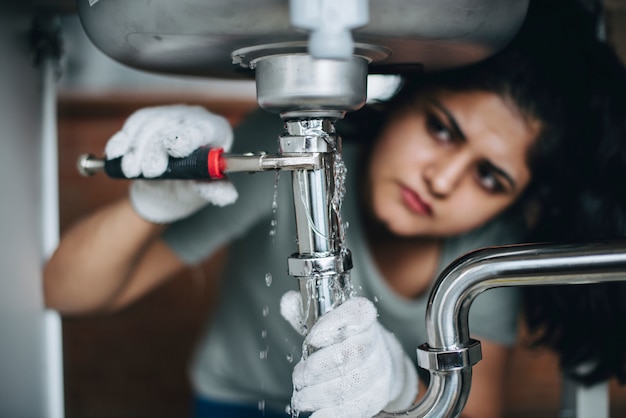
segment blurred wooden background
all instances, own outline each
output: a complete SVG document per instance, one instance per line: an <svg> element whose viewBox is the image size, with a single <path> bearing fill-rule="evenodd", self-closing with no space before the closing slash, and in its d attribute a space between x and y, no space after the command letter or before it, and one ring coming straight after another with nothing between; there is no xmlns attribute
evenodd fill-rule
<svg viewBox="0 0 626 418"><path fill-rule="evenodd" d="M187 366L194 343L213 305L213 298L203 291L203 282L212 275L219 273L224 250L212 259L178 277L129 308L110 316L63 319L63 336L66 418L135 418L186 417L190 410L190 391L187 375ZM88 152L100 155L108 138L120 128L124 120L135 110L144 106L174 103L200 104L227 117L235 124L247 112L257 106L253 100L208 99L185 95L140 95L119 93L92 95L61 91L59 98L59 128L60 223L62 233L75 221L100 206L125 194L128 182L110 180L103 176L83 178L76 172L76 161L79 155ZM507 405L506 418L554 418L558 416L560 396L560 380L554 356L548 352L528 350L519 344L512 361L510 377L507 383ZM607 30L610 38L622 56L626 57L626 3L622 0L607 0ZM611 417L626 417L626 389L611 381Z"/></svg>

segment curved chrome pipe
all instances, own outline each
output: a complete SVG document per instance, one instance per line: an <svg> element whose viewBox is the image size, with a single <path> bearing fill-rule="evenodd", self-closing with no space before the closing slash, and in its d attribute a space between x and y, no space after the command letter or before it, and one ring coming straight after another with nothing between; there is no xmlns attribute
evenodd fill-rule
<svg viewBox="0 0 626 418"><path fill-rule="evenodd" d="M467 352L473 346L469 336L468 317L469 309L475 297L484 291L492 288L512 286L586 284L626 280L626 240L619 241L572 244L528 244L486 248L474 251L456 260L440 275L430 296L426 314L427 343L418 349L418 361L435 356L448 355L453 357ZM466 403L471 383L471 365L436 370L431 367L431 381L426 394L419 403L404 411L379 413L376 417L458 417Z"/></svg>

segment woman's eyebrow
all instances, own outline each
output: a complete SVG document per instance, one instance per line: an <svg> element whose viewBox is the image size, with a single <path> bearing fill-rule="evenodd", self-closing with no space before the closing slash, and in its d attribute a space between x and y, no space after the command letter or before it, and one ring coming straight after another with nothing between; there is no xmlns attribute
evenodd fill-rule
<svg viewBox="0 0 626 418"><path fill-rule="evenodd" d="M452 131L454 131L455 135L459 137L462 141L466 142L466 137L452 114L447 108L435 99L432 99L432 103L437 109L443 113L447 120L449 124Z"/></svg>
<svg viewBox="0 0 626 418"><path fill-rule="evenodd" d="M466 137L456 120L450 111L442 104L435 99L431 99L432 103L446 118L449 124L450 128L458 137L462 141L466 142ZM516 184L512 176L509 175L506 171L495 165L489 161L485 161L485 163L489 169L493 171L503 178L509 185L513 193L516 189Z"/></svg>

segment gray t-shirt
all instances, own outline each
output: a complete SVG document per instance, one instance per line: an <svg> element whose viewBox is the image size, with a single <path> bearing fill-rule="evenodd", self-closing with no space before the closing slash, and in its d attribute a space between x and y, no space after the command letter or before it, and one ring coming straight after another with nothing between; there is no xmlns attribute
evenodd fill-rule
<svg viewBox="0 0 626 418"><path fill-rule="evenodd" d="M191 369L192 383L197 394L214 400L255 403L263 401L267 408L285 409L292 394L291 373L302 352L302 339L279 314L280 297L289 290L297 289L297 280L287 274L287 257L297 251L290 172L279 173L234 174L230 176L240 194L236 204L223 208L209 206L189 218L172 225L164 233L165 241L179 257L190 265L200 262L223 244L230 243L220 290L219 305L199 343ZM348 224L346 245L352 252L354 266L350 273L356 293L373 301L378 309L380 322L399 339L409 356L415 361L415 348L426 341L424 320L428 294L411 301L399 296L390 289L378 271L367 246L359 215L359 204L356 198L358 180L350 174L357 162L357 144L344 144L343 157L348 171L342 217ZM478 297L470 310L470 331L473 337L508 344L515 342L519 302L516 291L510 288L489 290ZM519 242L522 236L503 219L497 219L484 227L445 242L439 266L439 272L456 258L476 248ZM283 128L280 117L264 112L256 112L235 130L235 144L232 152L266 151L272 153L277 149L277 139Z"/></svg>

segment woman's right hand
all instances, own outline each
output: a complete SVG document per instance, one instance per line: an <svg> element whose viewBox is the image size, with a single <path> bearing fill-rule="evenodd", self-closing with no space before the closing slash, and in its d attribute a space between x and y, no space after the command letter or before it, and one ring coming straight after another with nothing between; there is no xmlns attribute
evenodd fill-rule
<svg viewBox="0 0 626 418"><path fill-rule="evenodd" d="M192 180L134 180L129 197L102 208L74 225L64 233L61 242L44 269L44 289L46 306L66 314L112 311L126 305L139 298L184 268L184 264L160 238L163 225L188 216L205 205L211 203L224 205L236 201L237 193L233 185L227 180L200 182ZM231 127L225 119L198 106L175 105L140 109L129 117L121 130L108 141L105 152L108 159L122 157L122 170L127 177L157 177L166 170L169 158L184 157L202 146L230 148L233 137Z"/></svg>
<svg viewBox="0 0 626 418"><path fill-rule="evenodd" d="M128 118L121 129L108 141L105 151L107 159L122 158L121 168L125 176L151 178L158 177L166 171L170 157L177 158L186 157L200 147L218 147L228 151L232 145L233 137L232 129L226 119L199 106L176 105L143 108L137 111ZM134 209L145 220L155 223L168 223L187 217L208 203L222 206L234 203L238 196L234 186L227 180L196 181L192 180L134 180L130 190L130 199Z"/></svg>

